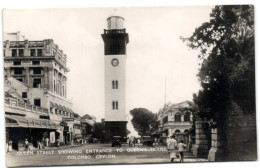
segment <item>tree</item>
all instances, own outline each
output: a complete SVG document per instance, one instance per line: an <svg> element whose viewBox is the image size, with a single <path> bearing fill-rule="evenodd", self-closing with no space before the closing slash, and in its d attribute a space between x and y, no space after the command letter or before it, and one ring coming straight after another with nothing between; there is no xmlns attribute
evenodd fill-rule
<svg viewBox="0 0 260 168"><path fill-rule="evenodd" d="M184 39L190 48L200 50L200 55L198 56L201 61L201 67L198 76L200 80L202 88L197 95L194 96L194 101L198 106L198 115L202 118L215 121L218 127L225 127L226 120L231 113L255 114L255 77L254 28L254 10L252 5L229 5L227 6L216 6L212 11L210 21L202 24L201 26L197 28L191 37Z"/></svg>
<svg viewBox="0 0 260 168"><path fill-rule="evenodd" d="M134 108L134 109L130 111L130 113L133 117L131 121L135 130L137 131L140 136L141 134L141 136L156 130L157 119L156 114L152 113L152 112L145 108Z"/></svg>

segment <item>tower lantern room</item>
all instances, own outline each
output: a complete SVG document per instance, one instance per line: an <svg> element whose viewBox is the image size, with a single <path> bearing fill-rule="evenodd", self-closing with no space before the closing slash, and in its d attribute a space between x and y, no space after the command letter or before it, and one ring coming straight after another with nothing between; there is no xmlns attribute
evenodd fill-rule
<svg viewBox="0 0 260 168"><path fill-rule="evenodd" d="M119 16L111 16L113 17L109 17L107 20L107 29L110 30L117 30L124 29L124 18L123 18Z"/></svg>
<svg viewBox="0 0 260 168"><path fill-rule="evenodd" d="M102 34L102 37L105 45L103 46L105 47L104 49L105 55L117 55L121 54L125 55L126 53L126 46L129 41L128 36L124 27L124 18L123 18L119 16L112 16L107 19L107 29L104 30L104 34Z"/></svg>

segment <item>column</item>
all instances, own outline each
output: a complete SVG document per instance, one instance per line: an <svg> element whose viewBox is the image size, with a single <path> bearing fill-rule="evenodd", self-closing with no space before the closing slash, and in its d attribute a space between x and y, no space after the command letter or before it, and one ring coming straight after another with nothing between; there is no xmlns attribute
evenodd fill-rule
<svg viewBox="0 0 260 168"><path fill-rule="evenodd" d="M6 67L6 73L7 79L11 77L11 74L10 67Z"/></svg>
<svg viewBox="0 0 260 168"><path fill-rule="evenodd" d="M48 88L48 67L45 67L43 68L44 72L44 77L43 88Z"/></svg>
<svg viewBox="0 0 260 168"><path fill-rule="evenodd" d="M53 92L53 87L54 89L53 84L53 79L54 81L53 77L54 73L53 75L53 67L48 67L48 89Z"/></svg>
<svg viewBox="0 0 260 168"><path fill-rule="evenodd" d="M25 68L25 84L29 86L30 86L30 80L29 75L30 77L29 71L29 67L25 67L24 70Z"/></svg>
<svg viewBox="0 0 260 168"><path fill-rule="evenodd" d="M224 159L224 133L221 129L213 128L215 129L211 129L211 148L209 152L208 159L210 161L223 161Z"/></svg>
<svg viewBox="0 0 260 168"><path fill-rule="evenodd" d="M208 132L209 131L204 129L205 122L199 118L198 118L196 122L195 123L195 145L194 143L191 150L194 156L199 157L205 157L205 159L208 155L209 150L208 149L208 136L207 134Z"/></svg>

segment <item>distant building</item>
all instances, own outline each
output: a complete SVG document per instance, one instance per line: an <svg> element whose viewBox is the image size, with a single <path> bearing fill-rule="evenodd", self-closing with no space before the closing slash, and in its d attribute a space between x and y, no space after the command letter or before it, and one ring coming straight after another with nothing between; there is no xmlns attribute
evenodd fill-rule
<svg viewBox="0 0 260 168"><path fill-rule="evenodd" d="M187 101L185 101L180 103L174 104L169 103L164 106L164 108L160 109L158 113L158 117L159 129L158 131L162 136L163 137L169 136L175 133L184 133L189 131L189 130L192 126L193 116L190 110L188 109L193 107L193 102Z"/></svg>
<svg viewBox="0 0 260 168"><path fill-rule="evenodd" d="M22 140L26 138L36 146L39 139L44 138L52 139L52 143L56 143L58 139L62 143L69 143L75 138L81 138L82 134L81 117L72 110L72 101L67 98L67 74L70 70L66 65L67 61L67 57L59 47L54 43L52 39L48 39L40 41L32 41L24 40L24 37L18 32L16 33L7 33L4 37L4 66L5 88L5 103L6 119L8 118L6 125L7 131L7 141L9 138ZM34 124L41 120L40 125ZM28 125L23 123L28 121Z"/></svg>

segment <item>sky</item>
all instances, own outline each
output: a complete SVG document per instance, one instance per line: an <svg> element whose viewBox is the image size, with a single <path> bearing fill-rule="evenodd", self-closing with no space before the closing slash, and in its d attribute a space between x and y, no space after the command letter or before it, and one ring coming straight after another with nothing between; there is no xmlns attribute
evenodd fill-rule
<svg viewBox="0 0 260 168"><path fill-rule="evenodd" d="M167 102L177 103L188 100L192 101L192 97L193 93L197 93L200 88L200 84L196 75L199 68L198 51L191 50L187 46L180 38L180 36L187 37L191 36L195 29L210 19L209 14L214 6L190 6L182 7L173 7L105 8L75 8L53 9L28 9L4 10L3 17L3 32L15 32L19 31L29 40L35 40L52 39L67 56L67 65L71 71L68 74L68 98L73 101L73 107L74 111L82 116L88 114L95 116L99 122L104 116L104 45L101 35L107 27L107 18L111 16L121 16L125 18L124 25L129 36L129 42L127 46L126 81L126 111L128 115L128 128L132 133L134 131L130 123L131 117L129 112L131 109L141 107L146 108L155 113Z"/></svg>

